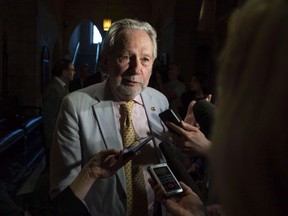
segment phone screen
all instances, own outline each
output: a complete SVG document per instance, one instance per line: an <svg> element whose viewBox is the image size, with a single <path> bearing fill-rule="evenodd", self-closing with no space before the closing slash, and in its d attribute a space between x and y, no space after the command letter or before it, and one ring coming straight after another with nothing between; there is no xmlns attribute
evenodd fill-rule
<svg viewBox="0 0 288 216"><path fill-rule="evenodd" d="M159 183L163 186L165 190L165 194L163 194L167 197L177 194L183 191L178 181L170 169L167 164L159 164L157 165L153 165L148 168L148 170L151 175L155 181Z"/></svg>
<svg viewBox="0 0 288 216"><path fill-rule="evenodd" d="M154 169L154 170L160 181L164 187L167 192L175 191L176 190L181 189L179 185L177 183L175 179L171 173L166 166L162 167L159 167Z"/></svg>

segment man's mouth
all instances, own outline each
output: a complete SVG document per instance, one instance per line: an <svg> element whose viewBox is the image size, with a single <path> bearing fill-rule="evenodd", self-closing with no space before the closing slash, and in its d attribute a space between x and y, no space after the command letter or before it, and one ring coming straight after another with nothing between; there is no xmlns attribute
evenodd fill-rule
<svg viewBox="0 0 288 216"><path fill-rule="evenodd" d="M123 78L124 79L122 81L126 84L137 84L140 83L136 81L129 78Z"/></svg>

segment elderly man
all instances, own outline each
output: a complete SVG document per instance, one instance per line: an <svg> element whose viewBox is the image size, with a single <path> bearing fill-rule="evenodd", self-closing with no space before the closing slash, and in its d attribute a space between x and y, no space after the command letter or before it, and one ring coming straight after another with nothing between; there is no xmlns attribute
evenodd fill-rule
<svg viewBox="0 0 288 216"><path fill-rule="evenodd" d="M102 82L74 92L64 98L57 121L57 127L55 132L51 154L50 181L51 188L50 193L51 198L55 198L62 191L69 186L74 179L78 176L81 169L95 154L105 149L114 149L119 150L127 147L136 141L155 133L160 134L166 129L157 114L167 109L169 105L165 96L157 90L147 87L152 70L152 66L157 54L156 32L150 24L130 19L123 19L113 23L106 36L103 47L101 69L109 75L108 79ZM154 137L152 141L146 145L139 155L129 162L114 175L95 182L84 196L76 196L85 203L91 215L159 215L160 208L155 202L153 190L148 182L147 166L154 163L158 163L164 159L158 147L159 141ZM92 173L88 171L87 176Z"/></svg>

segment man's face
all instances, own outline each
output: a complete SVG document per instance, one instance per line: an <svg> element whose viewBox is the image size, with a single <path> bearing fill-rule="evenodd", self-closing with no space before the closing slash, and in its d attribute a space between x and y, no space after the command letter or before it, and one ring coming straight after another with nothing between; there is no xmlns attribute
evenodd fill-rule
<svg viewBox="0 0 288 216"><path fill-rule="evenodd" d="M72 81L74 77L75 73L74 65L72 64L70 64L67 69L68 70L64 70L64 73L65 81L68 82Z"/></svg>
<svg viewBox="0 0 288 216"><path fill-rule="evenodd" d="M151 75L154 58L153 55L153 46L152 42L150 38L146 32L141 30L123 30L116 39L115 44L114 51L113 49L112 54L107 56L107 71L109 75L109 83L112 93L116 96L118 100L130 100L135 98L148 85L149 79Z"/></svg>

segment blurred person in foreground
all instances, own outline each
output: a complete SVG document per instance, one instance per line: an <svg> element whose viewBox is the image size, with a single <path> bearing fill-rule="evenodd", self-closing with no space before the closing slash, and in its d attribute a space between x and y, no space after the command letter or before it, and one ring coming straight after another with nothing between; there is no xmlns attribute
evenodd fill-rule
<svg viewBox="0 0 288 216"><path fill-rule="evenodd" d="M221 56L218 81L218 95L219 101L217 110L211 149L208 156L214 175L215 182L225 211L225 215L242 216L268 215L279 216L288 215L288 173L287 169L288 161L287 124L288 118L286 99L288 95L287 74L288 63L287 59L288 53L288 31L287 27L288 21L288 0L250 0L241 8L234 13L226 45ZM166 200L162 202L173 215L200 215L192 209L199 204L195 196L191 197L189 206L182 204L189 195L184 194L176 200L170 200L168 205ZM155 188L157 196L161 201L161 193Z"/></svg>

